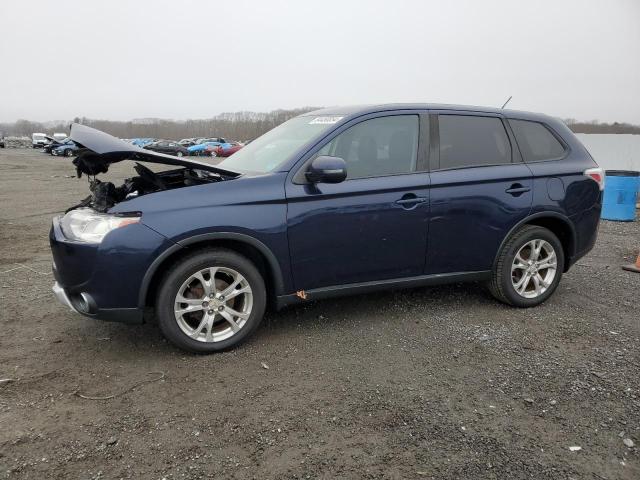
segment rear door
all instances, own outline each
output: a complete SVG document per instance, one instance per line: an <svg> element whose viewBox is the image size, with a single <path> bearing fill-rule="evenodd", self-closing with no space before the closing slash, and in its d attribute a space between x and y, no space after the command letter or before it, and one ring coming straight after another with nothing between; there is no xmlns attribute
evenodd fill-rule
<svg viewBox="0 0 640 480"><path fill-rule="evenodd" d="M429 246L426 269L428 274L483 271L490 270L498 249L504 237L517 223L528 215L531 209L533 196L533 182L531 170L523 163L509 127L500 115L471 112L437 111L431 114L432 138L430 156L431 180L431 215L429 229Z"/></svg>
<svg viewBox="0 0 640 480"><path fill-rule="evenodd" d="M386 113L354 123L337 133L315 152L286 185L288 235L293 276L296 290L307 290L331 286L416 276L423 274L425 261L429 205L429 175L426 171L423 152L427 141L428 129L421 136L420 115ZM343 158L347 165L347 180L337 184L309 184L301 181L306 166L316 155L329 155Z"/></svg>

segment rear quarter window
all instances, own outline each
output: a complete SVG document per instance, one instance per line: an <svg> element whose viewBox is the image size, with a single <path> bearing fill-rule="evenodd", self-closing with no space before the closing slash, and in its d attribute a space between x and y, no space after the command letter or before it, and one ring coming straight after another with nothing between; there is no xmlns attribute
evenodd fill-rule
<svg viewBox="0 0 640 480"><path fill-rule="evenodd" d="M530 162L558 159L564 156L566 149L547 127L540 123L531 121L521 120L509 120L517 142L525 161Z"/></svg>

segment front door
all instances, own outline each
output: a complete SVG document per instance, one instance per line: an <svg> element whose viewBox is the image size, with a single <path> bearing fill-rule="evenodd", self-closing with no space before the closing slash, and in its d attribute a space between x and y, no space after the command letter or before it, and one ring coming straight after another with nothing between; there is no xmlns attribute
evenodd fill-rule
<svg viewBox="0 0 640 480"><path fill-rule="evenodd" d="M386 115L364 120L330 139L316 154L342 157L347 165L347 179L340 184L316 184L289 182L286 188L288 207L288 236L293 274L296 290L307 290L330 286L415 276L423 274L425 261L429 205L429 173L419 171L419 141L420 121L418 115Z"/></svg>

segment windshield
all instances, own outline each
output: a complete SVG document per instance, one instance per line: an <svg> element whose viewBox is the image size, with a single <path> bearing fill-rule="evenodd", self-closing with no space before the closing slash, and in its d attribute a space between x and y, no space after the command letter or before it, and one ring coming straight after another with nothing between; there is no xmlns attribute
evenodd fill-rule
<svg viewBox="0 0 640 480"><path fill-rule="evenodd" d="M327 116L305 116L294 118L273 129L245 146L223 161L217 166L235 171L244 171L264 173L272 171L286 160L299 148L338 122L343 117Z"/></svg>

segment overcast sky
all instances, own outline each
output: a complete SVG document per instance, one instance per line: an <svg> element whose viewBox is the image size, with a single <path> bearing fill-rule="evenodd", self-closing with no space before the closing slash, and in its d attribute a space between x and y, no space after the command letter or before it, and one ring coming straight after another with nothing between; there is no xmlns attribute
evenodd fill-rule
<svg viewBox="0 0 640 480"><path fill-rule="evenodd" d="M184 119L211 117L219 112L386 102L433 102L499 106L512 94L511 108L538 111L567 119L640 122L640 0L463 1L371 0L274 1L110 0L0 0L0 121L70 119L76 116L122 120L147 117Z"/></svg>

